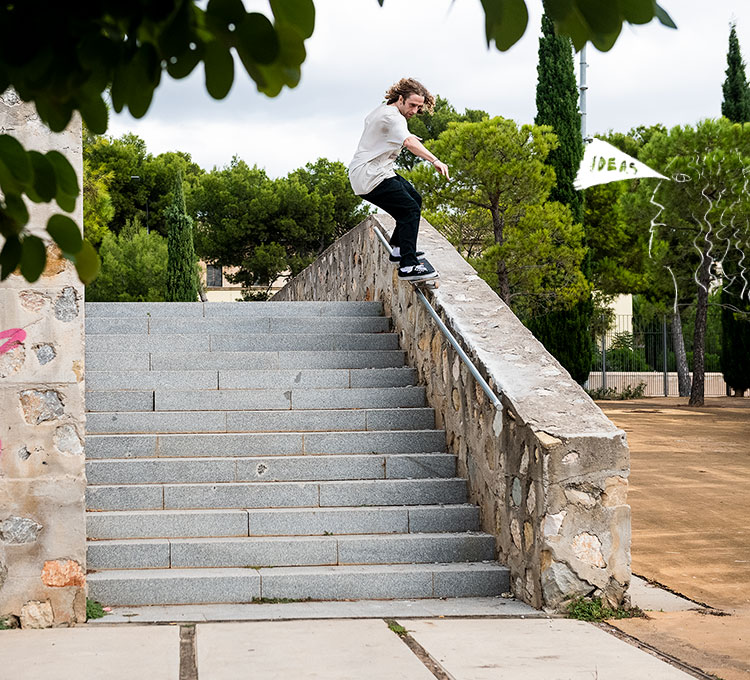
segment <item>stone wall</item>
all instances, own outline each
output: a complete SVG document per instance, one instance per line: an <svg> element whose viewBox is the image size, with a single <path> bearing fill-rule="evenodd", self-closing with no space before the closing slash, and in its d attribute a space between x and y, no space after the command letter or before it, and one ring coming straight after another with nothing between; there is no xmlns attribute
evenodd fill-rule
<svg viewBox="0 0 750 680"><path fill-rule="evenodd" d="M85 474L83 448L85 422L84 399L84 290L73 265L49 242L47 267L39 280L32 284L15 274L0 284L0 333L6 333L0 340L0 619L17 616L24 627L45 627L85 621ZM0 95L0 133L14 134L27 148L44 152L55 149L65 154L82 178L81 119L74 120L65 132L53 135L39 119L33 106L20 101L12 90ZM61 210L54 204L30 204L31 232L44 237L47 218ZM84 218L80 198L73 217L80 226Z"/></svg>
<svg viewBox="0 0 750 680"><path fill-rule="evenodd" d="M480 506L483 529L495 535L499 560L510 568L514 595L536 607L559 608L579 594L602 596L613 606L624 602L630 579L630 509L626 502L630 459L623 431L617 429L560 365L526 329L503 302L435 229L422 220L419 243L441 275L441 288L427 294L433 306L502 401L502 412L496 410L420 303L411 284L400 282L374 229L392 230L393 222L387 216L372 216L342 238L275 296L275 300L381 300L412 366L416 367L436 416L437 426L446 429L448 449L459 457L459 474L469 479L471 500Z"/></svg>

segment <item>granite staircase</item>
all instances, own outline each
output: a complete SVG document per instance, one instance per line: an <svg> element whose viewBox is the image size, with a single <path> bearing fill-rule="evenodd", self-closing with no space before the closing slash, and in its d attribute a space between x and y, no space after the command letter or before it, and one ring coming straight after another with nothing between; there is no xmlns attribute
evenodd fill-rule
<svg viewBox="0 0 750 680"><path fill-rule="evenodd" d="M494 561L494 537L479 531L478 507L467 503L467 481L456 477L456 458L446 452L445 432L435 429L434 414L405 359L379 302L270 302L266 303L90 303L86 304L87 513L89 597L110 605L234 603L279 599L356 599L425 598L497 595L508 590L508 571Z"/></svg>

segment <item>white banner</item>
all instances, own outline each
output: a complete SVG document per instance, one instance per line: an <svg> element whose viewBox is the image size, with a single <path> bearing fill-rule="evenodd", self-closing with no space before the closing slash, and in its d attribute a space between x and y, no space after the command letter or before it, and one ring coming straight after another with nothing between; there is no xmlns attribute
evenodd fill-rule
<svg viewBox="0 0 750 680"><path fill-rule="evenodd" d="M578 172L574 185L578 191L595 185L617 181L645 177L668 178L610 144L600 139L594 139L585 145L585 154Z"/></svg>

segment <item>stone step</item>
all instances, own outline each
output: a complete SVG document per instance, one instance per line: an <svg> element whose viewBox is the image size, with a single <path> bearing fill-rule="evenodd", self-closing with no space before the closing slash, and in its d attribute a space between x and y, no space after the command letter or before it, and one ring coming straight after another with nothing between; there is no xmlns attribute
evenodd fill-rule
<svg viewBox="0 0 750 680"><path fill-rule="evenodd" d="M245 334L292 333L381 333L390 331L391 323L390 318L382 316L306 317L302 316L294 317L228 316L220 319L214 318L191 318L187 320L183 317L97 317L87 318L85 324L86 335L103 334L180 334L184 332L207 335L211 333L222 333L226 334L240 332Z"/></svg>
<svg viewBox="0 0 750 680"><path fill-rule="evenodd" d="M235 352L181 351L165 352L85 352L87 376L90 371L108 371L116 366L119 371L157 371L254 370L332 369L374 369L404 366L404 351L395 349L366 351L357 350L339 351L275 351L271 352L251 351Z"/></svg>
<svg viewBox="0 0 750 680"><path fill-rule="evenodd" d="M244 482L230 483L89 485L86 490L87 509L92 511L109 510L126 510L254 508L356 507L392 505L414 505L459 504L467 502L466 480L461 478L444 478L440 479L406 479L299 482Z"/></svg>
<svg viewBox="0 0 750 680"><path fill-rule="evenodd" d="M363 409L346 410L264 411L192 411L170 412L97 412L87 414L87 432L92 434L107 433L194 433L227 432L356 431L373 430L433 429L435 424L434 411L430 408Z"/></svg>
<svg viewBox="0 0 750 680"><path fill-rule="evenodd" d="M226 603L246 603L262 599L306 599L329 600L366 599L401 599L447 597L473 597L496 596L509 590L509 571L495 563L463 563L458 564L363 565L326 567L282 567L270 569L164 569L103 571L87 575L89 597L106 605L121 606Z"/></svg>
<svg viewBox="0 0 750 680"><path fill-rule="evenodd" d="M274 433L158 434L88 434L86 440L86 459L173 457L194 457L271 455L278 456L295 455L375 453L379 454L444 452L446 448L445 432L441 430L419 430L304 433L300 432Z"/></svg>
<svg viewBox="0 0 750 680"><path fill-rule="evenodd" d="M491 535L480 533L446 533L414 534L383 534L352 536L225 537L209 538L127 539L89 541L87 547L87 567L94 570L109 569L192 568L238 567L329 566L341 565L467 562L490 561L494 559L495 541Z"/></svg>
<svg viewBox="0 0 750 680"><path fill-rule="evenodd" d="M378 479L449 478L456 475L456 457L445 453L397 454L322 455L259 457L116 459L86 461L86 472L88 485L245 482L250 481L310 481Z"/></svg>
<svg viewBox="0 0 750 680"><path fill-rule="evenodd" d="M245 317L334 316L382 316L383 310L382 303L358 301L354 302L318 302L299 301L295 302L257 302L230 303L212 302L205 303L157 302L122 302L118 303L104 302L88 302L85 306L86 317L145 317L149 318L166 317Z"/></svg>
<svg viewBox="0 0 750 680"><path fill-rule="evenodd" d="M167 412L180 411L306 410L425 407L425 391L423 387L408 386L385 388L330 388L223 390L192 390L158 389L154 391L123 390L93 391L86 392L86 407L89 412L113 411L122 412L145 411Z"/></svg>
<svg viewBox="0 0 750 680"><path fill-rule="evenodd" d="M277 388L281 389L305 388L345 388L402 387L415 385L417 372L409 367L349 369L273 370L206 370L176 371L90 370L87 365L86 391L175 389L208 390L222 389L227 390Z"/></svg>
<svg viewBox="0 0 750 680"><path fill-rule="evenodd" d="M106 353L161 352L190 352L200 347L207 352L227 352L320 351L365 350L379 351L398 349L398 336L393 333L283 334L227 334L211 333L207 335L186 332L178 334L137 335L133 334L93 334L86 337L86 354Z"/></svg>
<svg viewBox="0 0 750 680"><path fill-rule="evenodd" d="M166 538L196 537L270 536L413 533L454 533L480 530L478 506L466 504L445 505L320 508L209 510L104 511L86 513L87 536L91 539Z"/></svg>

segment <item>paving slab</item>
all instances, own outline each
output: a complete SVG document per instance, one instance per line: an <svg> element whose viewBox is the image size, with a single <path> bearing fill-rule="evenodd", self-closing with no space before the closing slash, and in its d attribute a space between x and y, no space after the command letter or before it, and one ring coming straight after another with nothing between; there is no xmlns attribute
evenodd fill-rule
<svg viewBox="0 0 750 680"><path fill-rule="evenodd" d="M180 631L178 627L170 626L94 627L90 626L78 626L74 628L35 630L8 630L0 633L0 654L3 678L22 678L26 680L42 680L74 678L78 680L131 680L136 677L151 680L179 680Z"/></svg>
<svg viewBox="0 0 750 680"><path fill-rule="evenodd" d="M670 612L685 611L702 608L701 606L692 601L652 584L645 580L636 576L632 576L628 592L631 598L631 603L645 611L657 611Z"/></svg>
<svg viewBox="0 0 750 680"><path fill-rule="evenodd" d="M325 678L329 680L350 680L353 676L361 680L395 678L402 680L434 680L434 676L398 637L390 631L383 620L335 620L318 622L314 627L303 621L282 622L203 624L197 626L196 637L198 674L201 680L240 680L245 678L257 680L290 679L300 680Z"/></svg>
<svg viewBox="0 0 750 680"><path fill-rule="evenodd" d="M548 680L552 679L579 680L632 680L637 677L652 680L686 680L692 676L586 622L566 619L526 620L472 619L409 620L404 625L421 646L456 680Z"/></svg>
<svg viewBox="0 0 750 680"><path fill-rule="evenodd" d="M90 626L126 623L194 622L246 620L313 620L337 618L409 618L486 616L506 618L548 618L546 614L514 599L499 597L476 597L470 598L367 600L312 602L229 604L146 606L134 607L114 606L104 618L90 621Z"/></svg>

